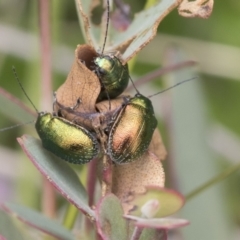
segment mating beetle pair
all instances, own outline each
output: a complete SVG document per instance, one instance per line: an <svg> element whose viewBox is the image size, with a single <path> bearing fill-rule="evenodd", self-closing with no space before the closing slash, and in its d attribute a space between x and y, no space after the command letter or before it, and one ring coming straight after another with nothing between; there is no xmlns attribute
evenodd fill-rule
<svg viewBox="0 0 240 240"><path fill-rule="evenodd" d="M110 129L107 142L106 151L112 161L120 164L130 162L141 156L147 149L150 143L154 131L157 125L157 121L154 115L154 111L150 100L139 93L135 97L127 99L121 108L113 117L109 125ZM72 163L83 164L98 156L100 149L97 138L92 132L85 128L58 116L54 116L49 113L39 113L37 121L35 126L45 148L61 158ZM102 49L102 53L93 60L95 65L93 68L100 81L102 88L98 100L109 99L109 112L110 110L110 99L115 98L125 90L129 81L128 65L123 65L117 57L103 54L108 33L109 13L110 12L109 1L107 1L107 17L105 37Z"/></svg>
<svg viewBox="0 0 240 240"><path fill-rule="evenodd" d="M121 107L116 110L118 111L111 111L114 113L111 118L111 120L108 124L109 131L106 149L105 149L111 160L119 164L127 163L135 160L139 158L148 148L154 131L157 125L157 121L155 117L154 112L151 101L146 97L138 93L134 97L130 98L124 98L124 102ZM69 108L65 108L62 105L61 108L74 114L75 112L76 118L82 114ZM81 163L80 159L78 163ZM57 105L59 103L56 101Z"/></svg>
<svg viewBox="0 0 240 240"><path fill-rule="evenodd" d="M113 115L111 123L109 123L109 130L106 151L112 161L120 164L133 161L140 157L147 149L152 138L153 133L157 125L157 121L154 115L154 111L150 100L138 93L132 98L126 99L119 111ZM35 109L38 113L38 117L35 126L44 147L48 150L64 160L72 163L81 164L87 163L99 155L101 151L99 143L95 134L86 128L64 118L48 113L39 112ZM110 99L118 96L124 91L128 84L129 78L128 67L123 65L117 57L109 55L103 55L108 30L109 12L109 1L108 4L108 18L104 43L102 50L102 54L99 54L94 60L95 65L93 68L99 79L102 86L102 90L99 95L98 100L108 99L110 104ZM32 103L23 88L22 88L29 101Z"/></svg>
<svg viewBox="0 0 240 240"><path fill-rule="evenodd" d="M135 160L143 154L147 149L152 138L153 133L157 125L157 121L155 117L151 101L147 98L138 93L135 97L124 99L124 102L121 108L113 114L111 122L109 124L109 129L110 129L107 142L106 151L112 161L120 164L130 162ZM126 88L129 78L127 67L120 64L120 60L115 57L107 56L102 56L95 59L95 64L101 63L96 66L97 75L101 74L100 79L104 86L102 92L106 91L111 97L116 97ZM100 151L99 145L93 144L91 146L96 146L90 148L91 155L86 159L90 160L98 155ZM71 157L64 157L64 160L81 164L86 162L85 156L83 156L78 159L73 156ZM96 138L87 128L83 134L83 127L81 127L81 134L85 137L89 136L89 141L96 143ZM80 113L69 108L64 108L64 106L60 106L60 108L75 114L76 118ZM47 149L53 152L56 148L52 142L51 147L43 143ZM76 126L76 130L79 132L78 125L71 123L71 127ZM43 141L43 137L48 138L48 132L46 136L39 136ZM124 75L125 79L117 78ZM42 124L41 128L47 127ZM75 144L74 140L71 144ZM64 154L60 156L62 159ZM71 146L64 146L69 148ZM71 156L73 154L67 153ZM36 126L37 129L40 128Z"/></svg>
<svg viewBox="0 0 240 240"><path fill-rule="evenodd" d="M113 117L107 144L107 153L113 161L120 164L130 162L141 156L147 149L152 138L153 131L155 130L157 123L151 102L149 99L139 94L134 97L126 100L120 109ZM66 161L77 164L83 164L89 162L100 154L100 147L97 139L94 133L85 128L67 120L61 117L55 116L50 113L38 112L36 108L24 90L17 76L16 77L23 91L35 109L38 113L38 117L35 126L39 136L42 141L43 147L56 155ZM115 57L112 58L106 57L106 61L110 60L113 64L114 67L117 61L119 73L115 74L113 78L109 78L111 72L111 68L103 69L98 66L98 69L100 73L107 72L108 74L108 82L112 80L113 86L118 84L122 90L121 91L117 90L119 93L125 89L119 82L115 83L118 79L115 77L121 75L121 71L126 71L126 67L119 65L120 61ZM111 96L116 96L116 87L115 87L112 94L111 90L107 90ZM128 82L128 75L126 80L125 78L123 83ZM101 61L105 60L104 56L102 56ZM104 79L104 75L102 75L100 79Z"/></svg>

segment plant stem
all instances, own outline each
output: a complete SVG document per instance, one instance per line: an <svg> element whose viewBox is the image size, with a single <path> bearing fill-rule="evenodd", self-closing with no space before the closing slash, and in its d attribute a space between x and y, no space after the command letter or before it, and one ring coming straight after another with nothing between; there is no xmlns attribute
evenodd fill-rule
<svg viewBox="0 0 240 240"><path fill-rule="evenodd" d="M237 164L228 168L224 171L210 180L205 183L197 188L191 192L185 195L186 202L187 201L188 201L202 192L215 184L223 180L235 172L239 170L240 170L240 163L238 164Z"/></svg>
<svg viewBox="0 0 240 240"><path fill-rule="evenodd" d="M40 36L40 41L41 63L41 106L44 110L48 110L52 111L52 92L51 71L51 42L50 38L51 38L50 32L51 34L50 25L50 1L43 0L39 0L39 14Z"/></svg>
<svg viewBox="0 0 240 240"><path fill-rule="evenodd" d="M133 233L132 238L131 236L131 240L138 240L140 237L143 230L143 228L141 227L135 227Z"/></svg>
<svg viewBox="0 0 240 240"><path fill-rule="evenodd" d="M142 77L138 78L136 82L135 83L136 86L138 87L144 84L149 82L155 78L159 77L170 72L174 71L187 67L193 66L197 64L198 63L192 60L187 60L189 61L186 61L172 65L164 67L161 67L152 72L148 73ZM133 88L133 86L131 84L127 89L127 91L131 91Z"/></svg>
<svg viewBox="0 0 240 240"><path fill-rule="evenodd" d="M97 179L97 173L96 175L97 169L97 165L98 161L97 160L99 159L94 159L88 164L87 173L87 189L89 200L88 202L90 207L91 206L94 204L94 199L95 187Z"/></svg>
<svg viewBox="0 0 240 240"><path fill-rule="evenodd" d="M88 165L87 170L87 186L88 200L89 198L88 203L90 207L94 204L94 199L95 189L97 178L97 163L98 163L97 159L93 159ZM86 218L85 224L86 232L89 232L93 225L92 222L88 221L90 220Z"/></svg>
<svg viewBox="0 0 240 240"><path fill-rule="evenodd" d="M78 214L78 210L74 205L70 204L69 204L64 217L63 226L68 229L70 230L72 229L74 225Z"/></svg>
<svg viewBox="0 0 240 240"><path fill-rule="evenodd" d="M103 158L103 162L102 179L102 197L107 196L105 195L111 192L112 184L112 163L108 156L105 154L104 154Z"/></svg>
<svg viewBox="0 0 240 240"><path fill-rule="evenodd" d="M50 39L50 1L43 0L39 0L39 17L40 37L40 41L41 63L41 107L46 110L52 99L51 73L51 66L50 62L51 62ZM56 208L56 198L54 190L51 184L44 177L43 182L43 189L42 206L44 214L52 218L55 216Z"/></svg>

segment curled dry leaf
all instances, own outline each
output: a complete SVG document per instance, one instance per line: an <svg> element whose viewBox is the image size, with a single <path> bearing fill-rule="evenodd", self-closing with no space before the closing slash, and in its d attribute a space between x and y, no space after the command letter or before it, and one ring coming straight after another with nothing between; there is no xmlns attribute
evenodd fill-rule
<svg viewBox="0 0 240 240"><path fill-rule="evenodd" d="M59 103L65 107L71 108L75 106L74 111L79 112L83 114L83 116L78 115L76 120L76 115L68 111L61 108L56 104L54 109L56 112L60 112L62 116L70 121L80 122L80 123L85 125L91 127L91 120L87 116L91 116L90 114L96 113L95 105L101 89L101 85L99 80L96 74L90 70L93 60L97 55L94 49L88 45L78 45L75 51L75 59L73 65L69 74L66 80L59 88L56 93L56 99ZM75 104L79 101L78 105Z"/></svg>
<svg viewBox="0 0 240 240"><path fill-rule="evenodd" d="M105 48L107 52L119 52L122 54L121 59L123 64L125 64L133 57L153 39L156 34L158 26L164 17L172 10L179 5L180 0L162 0L153 6L135 15L134 19L128 27L126 31L118 31L112 27L117 24L110 24L109 27L108 41L109 45ZM101 49L102 44L98 45L103 38L100 34L105 33L106 23L105 21L101 23L102 30L97 26L93 24L88 16L92 16L93 4L96 0L88 1L75 0L78 10L79 19L86 41L96 49Z"/></svg>
<svg viewBox="0 0 240 240"><path fill-rule="evenodd" d="M114 165L113 169L112 192L120 199L123 205L124 211L126 215L134 206L131 203L135 196L135 195L142 194L146 192L146 186L152 185L160 187L164 187L165 176L161 162L155 155L147 151L143 156L135 161L128 164L122 165Z"/></svg>
<svg viewBox="0 0 240 240"><path fill-rule="evenodd" d="M88 17L91 16L91 12L94 7L97 6L99 1L94 0L90 1L86 1L76 0L75 1L77 7L77 11L81 28L82 28L82 32L84 36L86 42L88 43L96 49L98 48L97 42L96 39L100 40L99 39L97 36L94 35L99 34L99 32L97 28L93 23L91 26L91 19Z"/></svg>
<svg viewBox="0 0 240 240"><path fill-rule="evenodd" d="M117 31L122 32L126 31L130 24L131 24L130 11L130 5L123 3L123 1L121 1L118 5L119 8L115 9L115 10L111 16L111 19L113 26Z"/></svg>
<svg viewBox="0 0 240 240"><path fill-rule="evenodd" d="M118 113L125 101L124 102L124 98L129 98L130 96L126 94L122 94L122 95L114 99L111 99L111 101L108 100L102 101L96 104L96 108L99 113L103 113L102 114L104 117L102 122L102 128L106 128L112 120L113 116Z"/></svg>
<svg viewBox="0 0 240 240"><path fill-rule="evenodd" d="M166 157L167 153L164 145L162 141L162 139L160 133L158 129L155 129L151 142L148 149L149 151L150 152L155 154L160 160L164 160Z"/></svg>
<svg viewBox="0 0 240 240"><path fill-rule="evenodd" d="M193 1L187 0L183 0L181 4L179 5L178 10L179 14L184 17L194 17L207 18L211 15L213 7L214 1L215 0L197 0Z"/></svg>

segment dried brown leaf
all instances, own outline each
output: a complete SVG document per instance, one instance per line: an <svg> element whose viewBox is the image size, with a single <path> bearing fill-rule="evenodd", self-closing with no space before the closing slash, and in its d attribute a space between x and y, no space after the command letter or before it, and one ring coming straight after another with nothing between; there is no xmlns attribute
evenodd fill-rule
<svg viewBox="0 0 240 240"><path fill-rule="evenodd" d="M75 0L76 6L78 10L77 11L79 19L80 24L82 29L83 34L86 42L95 47L94 40L94 36L91 35L90 20L89 15L90 17L90 10L92 6L91 5L91 1L86 1L82 3L83 2L79 0Z"/></svg>
<svg viewBox="0 0 240 240"><path fill-rule="evenodd" d="M155 154L160 160L164 160L166 157L167 153L164 145L162 141L162 139L160 133L158 129L157 128L154 132L152 139L152 140L149 146L148 151Z"/></svg>
<svg viewBox="0 0 240 240"><path fill-rule="evenodd" d="M132 58L152 40L156 34L158 26L165 16L167 16L174 8L178 6L179 2L178 0L162 0L153 6L147 9L136 14L133 21L125 32L119 32L113 35L111 40L112 46L110 46L108 50L111 51L116 50L122 53L122 63L125 64Z"/></svg>
<svg viewBox="0 0 240 240"><path fill-rule="evenodd" d="M114 165L113 169L112 192L120 199L123 205L125 214L134 207L129 202L133 199L135 195L145 193L147 189L144 187L151 185L155 186L164 187L165 177L164 171L162 167L161 161L153 154L147 151L142 157L131 163L123 165Z"/></svg>
<svg viewBox="0 0 240 240"><path fill-rule="evenodd" d="M70 121L80 122L87 126L91 126L91 122L90 118L85 116L90 116L96 112L95 105L101 89L101 85L99 80L96 74L89 69L93 63L93 59L98 55L95 51L91 46L87 45L78 45L75 51L75 59L73 65L69 74L66 80L59 88L56 93L56 97L57 101L66 108L70 108L75 106L80 99L80 104L73 110L86 115L84 116L80 116L70 112L62 108L55 104L55 111L57 112L60 110L62 116Z"/></svg>
<svg viewBox="0 0 240 240"><path fill-rule="evenodd" d="M211 15L213 7L214 1L215 0L197 0L193 1L187 0L183 0L181 4L179 5L178 10L179 14L184 17L194 17L207 18Z"/></svg>
<svg viewBox="0 0 240 240"><path fill-rule="evenodd" d="M126 31L117 31L112 27L116 24L110 24L109 27L108 42L109 44L106 48L106 52L114 52L119 51L122 55L121 59L123 64L125 64L133 57L153 39L156 33L158 26L164 17L169 14L169 12L179 5L180 0L162 0L153 6L135 15L134 19L127 29ZM90 18L93 4L89 1L85 1L75 0L78 8L79 19L86 41L93 46L98 50L102 48L101 40L104 38L100 35L105 32L106 26L105 21L102 22L101 27L103 29L100 29L92 23Z"/></svg>
<svg viewBox="0 0 240 240"><path fill-rule="evenodd" d="M124 101L122 96L115 99L112 99L110 103L109 100L105 100L100 102L96 104L96 108L99 112L104 113L108 112L109 110L109 106L110 108L109 102L111 105L111 110L117 109L122 106L122 105Z"/></svg>
<svg viewBox="0 0 240 240"><path fill-rule="evenodd" d="M111 99L110 103L111 105L111 111L113 111L120 108L120 107L127 101L123 100L132 97L129 94L125 93L121 95L114 99ZM109 100L105 100L100 102L99 101L96 105L96 108L99 112L104 113L108 112L109 110Z"/></svg>

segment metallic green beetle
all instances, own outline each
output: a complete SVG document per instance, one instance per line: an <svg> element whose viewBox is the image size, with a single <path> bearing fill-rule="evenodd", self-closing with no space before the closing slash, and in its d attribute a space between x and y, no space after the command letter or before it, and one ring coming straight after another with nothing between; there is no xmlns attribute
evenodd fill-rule
<svg viewBox="0 0 240 240"><path fill-rule="evenodd" d="M136 160L143 155L143 154L148 148L152 138L153 133L157 126L157 120L155 116L153 107L151 102L148 98L138 93L132 98L128 99L119 112L115 118L113 118L113 123L109 135L107 146L107 154L110 156L111 160L119 164L127 163Z"/></svg>
<svg viewBox="0 0 240 240"><path fill-rule="evenodd" d="M116 115L113 119L107 145L107 153L114 162L121 164L131 162L136 160L143 155L146 150L147 150L152 139L153 133L157 126L157 120L155 116L153 107L151 102L149 98L169 90L175 87L188 81L192 81L198 77L192 77L194 78L187 79L161 91L150 96L146 97L140 94L136 88L133 83L134 88L136 89L137 93L133 98L127 99L125 104L123 104L122 108Z"/></svg>
<svg viewBox="0 0 240 240"><path fill-rule="evenodd" d="M102 85L102 90L98 98L99 101L104 99L108 99L108 95L110 99L118 96L125 90L128 85L129 80L129 76L128 65L122 65L121 61L116 57L115 56L107 55L103 55L94 59L95 67L95 69L94 69L96 73L99 78Z"/></svg>
<svg viewBox="0 0 240 240"><path fill-rule="evenodd" d="M107 17L105 33L102 50L94 60L94 65L93 69L96 73L101 83L102 87L102 89L98 98L99 101L106 99L110 100L111 98L115 98L121 94L126 88L128 84L129 80L129 76L128 65L123 65L120 60L115 55L111 54L104 54L105 47L107 42L109 22L110 18L110 9L109 0L108 0L106 5L107 9L106 8Z"/></svg>
<svg viewBox="0 0 240 240"><path fill-rule="evenodd" d="M125 101L122 106L121 106L116 109L101 114L113 116L111 118L107 117L110 120L107 127L111 130L109 130L106 153L108 154L111 160L119 164L122 164L134 161L141 157L148 148L152 138L153 133L157 126L157 122L151 101L146 97L138 93L134 97L130 98L124 98ZM65 107L56 101L60 108L70 113L75 115L76 117L84 115L84 114L75 110L71 108Z"/></svg>
<svg viewBox="0 0 240 240"><path fill-rule="evenodd" d="M39 136L42 141L43 147L51 152L60 158L71 163L78 164L83 164L88 162L97 157L100 151L100 147L98 142L95 136L89 131L85 128L81 126L75 124L65 119L46 112L39 112L27 94L20 81L17 75L15 68L13 66L13 71L16 79L20 87L27 98L35 110L38 114L38 116L35 125L36 130Z"/></svg>
<svg viewBox="0 0 240 240"><path fill-rule="evenodd" d="M60 158L71 163L78 164L84 164L92 160L98 155L100 151L99 144L95 136L89 131L83 127L75 124L63 118L56 117L49 113L39 113L35 126L38 134L42 141L43 147L51 152Z"/></svg>

